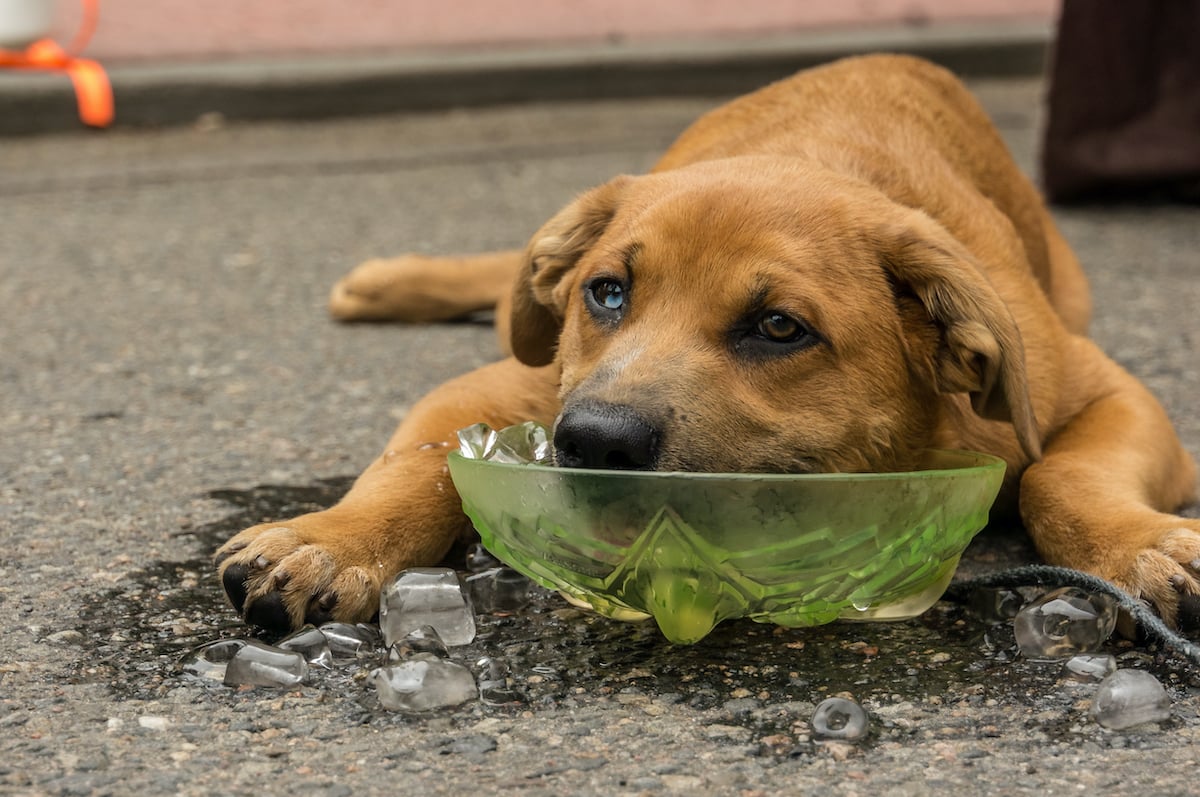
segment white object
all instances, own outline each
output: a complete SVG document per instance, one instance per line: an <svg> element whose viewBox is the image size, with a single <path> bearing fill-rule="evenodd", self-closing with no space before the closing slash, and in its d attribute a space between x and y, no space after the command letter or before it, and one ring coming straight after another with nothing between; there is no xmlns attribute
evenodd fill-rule
<svg viewBox="0 0 1200 797"><path fill-rule="evenodd" d="M54 17L56 0L0 0L0 47L11 49L23 49L29 44L46 36L50 32Z"/></svg>

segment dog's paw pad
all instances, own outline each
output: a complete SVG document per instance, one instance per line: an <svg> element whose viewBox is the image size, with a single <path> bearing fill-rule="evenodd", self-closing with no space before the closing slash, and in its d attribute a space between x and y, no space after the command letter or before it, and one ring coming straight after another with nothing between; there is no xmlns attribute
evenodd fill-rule
<svg viewBox="0 0 1200 797"><path fill-rule="evenodd" d="M247 623L273 632L284 633L292 628L293 624L281 593L273 591L256 598L245 608L245 619Z"/></svg>

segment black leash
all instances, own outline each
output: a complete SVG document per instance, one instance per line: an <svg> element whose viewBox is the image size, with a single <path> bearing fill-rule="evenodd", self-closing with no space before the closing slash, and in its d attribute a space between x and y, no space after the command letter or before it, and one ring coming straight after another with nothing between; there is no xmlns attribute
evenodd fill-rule
<svg viewBox="0 0 1200 797"><path fill-rule="evenodd" d="M1113 598L1119 607L1128 612L1143 630L1147 638L1200 666L1200 645L1189 640L1168 627L1145 603L1134 598L1110 582L1095 576L1067 568L1044 565L1026 565L952 583L943 598L960 603L968 602L971 590L979 588L1014 588L1024 586L1076 587L1092 592L1105 594Z"/></svg>

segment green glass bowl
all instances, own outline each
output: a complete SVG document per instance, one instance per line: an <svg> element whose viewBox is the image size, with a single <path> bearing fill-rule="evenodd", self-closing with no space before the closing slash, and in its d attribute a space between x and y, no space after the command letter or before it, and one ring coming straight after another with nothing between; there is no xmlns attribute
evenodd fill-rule
<svg viewBox="0 0 1200 797"><path fill-rule="evenodd" d="M511 567L576 603L611 617L629 620L654 617L667 639L681 644L699 641L722 619L743 617L784 626L813 626L837 620L899 620L920 614L940 597L969 541L985 524L1005 473L1005 462L989 455L959 451L929 451L918 471L899 473L764 475L581 470L464 458L458 451L449 455L449 469L466 511L488 550Z"/></svg>

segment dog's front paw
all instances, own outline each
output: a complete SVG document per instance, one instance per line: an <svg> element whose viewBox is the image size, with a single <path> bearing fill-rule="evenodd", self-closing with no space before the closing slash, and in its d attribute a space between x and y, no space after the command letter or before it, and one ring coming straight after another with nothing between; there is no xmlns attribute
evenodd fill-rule
<svg viewBox="0 0 1200 797"><path fill-rule="evenodd" d="M387 566L371 557L368 549L357 544L338 519L320 511L278 524L262 524L239 533L218 550L215 556L223 586L231 603L249 624L279 632L297 628L306 623L318 624L330 621L358 622L370 620L378 608L378 596Z"/></svg>
<svg viewBox="0 0 1200 797"><path fill-rule="evenodd" d="M404 313L403 303L413 287L407 267L414 258L370 259L358 266L336 283L330 294L329 307L331 315L340 320L355 321L391 320Z"/></svg>
<svg viewBox="0 0 1200 797"><path fill-rule="evenodd" d="M461 305L462 294L471 287L456 283L441 259L415 255L364 261L336 283L330 294L329 311L334 318L344 321L397 321L420 323L449 320L475 308Z"/></svg>
<svg viewBox="0 0 1200 797"><path fill-rule="evenodd" d="M1136 552L1124 572L1113 578L1120 586L1134 596L1150 603L1168 625L1175 626L1178 620L1181 597L1200 595L1200 523L1179 518L1177 527L1166 529L1159 534L1156 541Z"/></svg>

